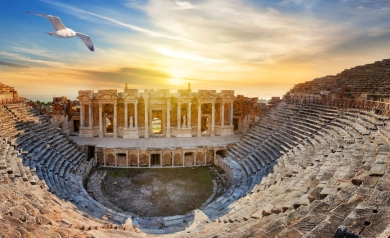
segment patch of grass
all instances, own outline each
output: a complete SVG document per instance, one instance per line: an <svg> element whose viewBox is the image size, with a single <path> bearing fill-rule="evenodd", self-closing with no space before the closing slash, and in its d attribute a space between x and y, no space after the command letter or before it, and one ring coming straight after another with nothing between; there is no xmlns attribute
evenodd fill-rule
<svg viewBox="0 0 390 238"><path fill-rule="evenodd" d="M102 182L102 193L109 201L122 209L136 214L140 216L163 216L182 215L189 211L199 207L209 198L213 191L213 175L207 165L202 167L180 168L141 168L137 169L131 168L100 168L107 171L107 175Z"/></svg>
<svg viewBox="0 0 390 238"><path fill-rule="evenodd" d="M195 169L197 173L197 177L196 178L198 182L203 183L209 183L209 181L213 180L213 178L210 172L209 171L209 170L202 169L200 170Z"/></svg>
<svg viewBox="0 0 390 238"><path fill-rule="evenodd" d="M125 170L123 169L112 169L110 168L105 170L107 170L107 172L106 176L113 177L124 177L125 175Z"/></svg>

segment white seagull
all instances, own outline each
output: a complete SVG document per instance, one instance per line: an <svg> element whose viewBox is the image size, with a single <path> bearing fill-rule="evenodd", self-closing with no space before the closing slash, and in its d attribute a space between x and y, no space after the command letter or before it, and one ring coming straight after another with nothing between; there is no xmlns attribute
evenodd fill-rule
<svg viewBox="0 0 390 238"><path fill-rule="evenodd" d="M55 30L55 32L46 32L51 36L53 36L61 38L69 38L77 36L81 38L81 39L88 48L92 51L94 51L94 47L92 42L89 36L85 34L73 31L73 30L64 26L59 17L50 15L33 13L34 12L27 12L25 13L31 14L38 15L36 16L46 17L51 23Z"/></svg>

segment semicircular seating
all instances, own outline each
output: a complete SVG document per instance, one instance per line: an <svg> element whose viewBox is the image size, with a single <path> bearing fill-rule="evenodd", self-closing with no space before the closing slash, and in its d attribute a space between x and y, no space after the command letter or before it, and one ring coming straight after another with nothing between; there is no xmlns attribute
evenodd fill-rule
<svg viewBox="0 0 390 238"><path fill-rule="evenodd" d="M333 107L311 104L305 105L282 102L275 108L235 144L230 145L226 157L221 159L231 173L232 185L225 193L194 214L193 222L180 229L143 229L148 232L173 233L177 237L251 237L323 237L355 235L371 237L387 234L390 194L390 175L389 171L390 153L390 123L389 118L356 109L342 110ZM0 121L1 151L0 155L1 183L1 206L0 233L7 236L16 233L26 236L30 233L58 235L84 235L147 236L141 231L132 229L139 226L131 215L108 208L96 201L83 186L83 181L94 161L87 161L85 155L42 116L23 103L0 108Z"/></svg>

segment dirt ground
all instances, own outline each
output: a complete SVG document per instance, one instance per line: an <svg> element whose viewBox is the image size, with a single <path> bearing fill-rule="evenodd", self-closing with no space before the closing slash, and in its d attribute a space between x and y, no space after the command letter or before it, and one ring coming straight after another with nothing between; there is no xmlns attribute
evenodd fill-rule
<svg viewBox="0 0 390 238"><path fill-rule="evenodd" d="M212 180L214 179L208 167L195 167L191 168L148 169L102 168L106 170L107 174L101 185L101 189L104 196L111 202L123 210L131 212L139 216L145 217L181 215L194 209L198 208L211 196L213 189L213 185Z"/></svg>

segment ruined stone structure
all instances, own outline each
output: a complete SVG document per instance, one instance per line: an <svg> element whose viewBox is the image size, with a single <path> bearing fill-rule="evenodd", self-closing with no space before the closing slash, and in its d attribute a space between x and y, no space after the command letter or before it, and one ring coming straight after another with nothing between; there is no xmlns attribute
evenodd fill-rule
<svg viewBox="0 0 390 238"><path fill-rule="evenodd" d="M147 138L151 137L160 138L216 136L230 136L237 132L245 133L258 118L260 112L257 98L250 98L239 95L235 98L233 90L222 90L219 94L214 90L201 90L193 93L190 88L173 93L168 90L147 90L140 92L134 89L130 89L126 86L123 93L115 90L100 90L96 93L92 91L79 91L78 101L72 101L64 97L53 97L52 110L48 115L53 125L60 128L66 135L77 135L84 138L100 137L105 138ZM209 165L213 163L218 153L226 153L226 143L214 146L203 143L191 146L183 146L171 145L164 147L149 147L145 146L135 147L130 145L113 147L105 145L96 146L91 142L88 146L93 152L97 164L103 166L126 167L175 167Z"/></svg>
<svg viewBox="0 0 390 238"><path fill-rule="evenodd" d="M147 147L143 146L139 147L117 147L113 148L108 146L87 146L87 148L93 148L94 153L93 154L97 164L103 166L119 167L138 168L143 167L164 168L201 166L213 164L217 154L221 154L226 153L227 147L223 144L216 146L211 145L183 146L173 146Z"/></svg>
<svg viewBox="0 0 390 238"><path fill-rule="evenodd" d="M355 67L344 71L334 76L327 76L303 83L298 84L285 95L288 97L305 97L327 99L337 99L341 98L356 99L390 102L389 89L390 91L390 81L389 77L390 69L390 59L386 59L374 63Z"/></svg>
<svg viewBox="0 0 390 238"><path fill-rule="evenodd" d="M1 105L6 104L10 104L19 102L23 99L19 98L17 91L14 88L1 83L0 84L0 103Z"/></svg>
<svg viewBox="0 0 390 238"><path fill-rule="evenodd" d="M223 136L234 134L233 118L233 105L235 98L233 90L222 90L219 94L214 90L201 90L192 93L191 89L179 90L176 94L171 94L169 90L147 90L140 92L135 89L126 89L118 94L117 90L100 90L96 93L91 90L85 90L79 91L80 113L79 122L80 120L79 136L86 137L100 136L98 137L148 138L151 136L168 137L187 137L207 135L212 136ZM160 121L160 125L156 130L151 127L156 120ZM72 124L77 124L78 117L72 117Z"/></svg>
<svg viewBox="0 0 390 238"><path fill-rule="evenodd" d="M231 179L231 185L222 195L211 200L205 205L189 214L164 217L142 217L124 212L113 204L106 206L95 199L83 186L83 181L97 160L91 159L88 150L73 143L41 115L24 103L3 105L0 109L0 234L6 237L21 236L52 237L64 236L92 237L217 237L390 237L390 131L389 104L385 101L390 95L389 91L381 91L378 81L386 88L389 81L388 67L389 59L349 70L347 80L349 89L339 93L341 82L331 79L327 91L335 92L335 98L324 98L320 92L314 90L314 83L319 91L326 84L319 80L296 86L285 98L235 143L228 145L224 153L217 154L214 163L221 167ZM172 152L166 150L158 152L168 163L183 163L183 157L175 155L172 162ZM381 95L381 102L359 97L362 93ZM132 163L135 153L129 152L131 160L126 160L119 154L116 158L117 164ZM178 118L181 125L195 125L186 123L192 115ZM146 166L145 154L139 157ZM114 112L114 106L106 113ZM181 140L187 138L163 138ZM82 111L90 107L84 105ZM352 82L365 83L361 85Z"/></svg>
<svg viewBox="0 0 390 238"><path fill-rule="evenodd" d="M50 111L46 111L46 113L50 118L51 123L56 127L60 127L63 132L69 132L70 123L68 118L71 104L71 101L64 96L60 97L54 97L52 102L51 109Z"/></svg>

